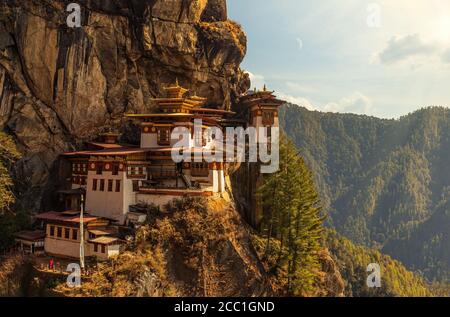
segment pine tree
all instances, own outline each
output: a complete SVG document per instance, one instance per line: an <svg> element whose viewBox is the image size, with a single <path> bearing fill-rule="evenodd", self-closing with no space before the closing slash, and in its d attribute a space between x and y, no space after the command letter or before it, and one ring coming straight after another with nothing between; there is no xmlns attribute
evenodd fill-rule
<svg viewBox="0 0 450 317"><path fill-rule="evenodd" d="M324 218L320 215L319 199L313 183L311 174L292 142L283 135L280 138L280 168L279 172L266 176L259 191L263 202L264 214L262 225L262 229L266 239L266 258L273 256L277 252L275 263L271 271L275 273L284 272L286 280L286 293L290 295L298 295L303 294L313 289L318 264L317 253L321 247L320 243ZM272 245L274 239L280 244L275 252Z"/></svg>

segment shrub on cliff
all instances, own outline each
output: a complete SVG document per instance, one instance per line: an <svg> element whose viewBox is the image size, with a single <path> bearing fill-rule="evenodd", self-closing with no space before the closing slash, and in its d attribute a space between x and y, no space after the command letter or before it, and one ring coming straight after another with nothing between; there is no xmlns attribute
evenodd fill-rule
<svg viewBox="0 0 450 317"><path fill-rule="evenodd" d="M13 183L10 174L10 170L13 164L20 156L18 151L12 138L5 134L0 131L0 213L3 213L14 201L14 196L11 190Z"/></svg>

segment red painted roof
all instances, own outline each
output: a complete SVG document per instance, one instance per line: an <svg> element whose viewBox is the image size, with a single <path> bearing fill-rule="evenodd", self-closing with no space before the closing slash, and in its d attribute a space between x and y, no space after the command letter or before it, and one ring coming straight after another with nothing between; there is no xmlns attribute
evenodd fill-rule
<svg viewBox="0 0 450 317"><path fill-rule="evenodd" d="M205 112L221 114L227 114L232 115L237 114L234 112L220 109L204 108L193 108L192 111L195 112Z"/></svg>
<svg viewBox="0 0 450 317"><path fill-rule="evenodd" d="M13 235L16 237L16 238L29 241L33 241L42 240L44 239L46 235L45 232L41 231L31 231L25 230L27 231L21 231Z"/></svg>
<svg viewBox="0 0 450 317"><path fill-rule="evenodd" d="M70 213L66 213L56 212L50 211L52 212L48 212L42 213L37 215L36 218L39 219L46 221L57 221L73 223L80 223L80 221L79 212L75 215L71 215ZM83 221L85 223L89 223L89 222L101 219L103 219L99 217L91 216L88 214L84 214Z"/></svg>
<svg viewBox="0 0 450 317"><path fill-rule="evenodd" d="M106 149L91 151L66 152L61 155L66 156L75 156L80 155L93 156L97 155L101 156L116 155L127 155L134 154L145 153L149 151L148 149L138 148L134 148L120 147L122 148Z"/></svg>
<svg viewBox="0 0 450 317"><path fill-rule="evenodd" d="M115 144L110 143L92 142L88 142L88 145L91 145L105 149L112 149L123 148L123 146L119 144L113 143Z"/></svg>

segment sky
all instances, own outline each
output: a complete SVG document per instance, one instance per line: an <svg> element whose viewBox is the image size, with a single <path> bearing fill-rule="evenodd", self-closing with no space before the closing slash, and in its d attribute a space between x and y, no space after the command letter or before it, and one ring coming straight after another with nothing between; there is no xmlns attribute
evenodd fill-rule
<svg viewBox="0 0 450 317"><path fill-rule="evenodd" d="M381 0L375 1L353 0L227 0L229 18L241 24L248 37L248 51L241 67L251 75L252 86L261 89L265 83L269 89L275 90L278 97L313 110L363 114L385 118L396 118L427 106L450 106L450 0Z"/></svg>

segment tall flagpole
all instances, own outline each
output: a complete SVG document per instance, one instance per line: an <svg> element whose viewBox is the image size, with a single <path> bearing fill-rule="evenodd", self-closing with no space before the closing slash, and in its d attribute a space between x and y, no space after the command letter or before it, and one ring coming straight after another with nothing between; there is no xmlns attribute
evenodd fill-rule
<svg viewBox="0 0 450 317"><path fill-rule="evenodd" d="M81 203L80 222L80 266L83 271L85 267L84 256L84 225L83 221L84 211L84 196L82 193L81 198Z"/></svg>

